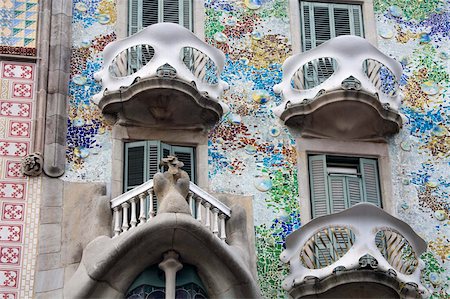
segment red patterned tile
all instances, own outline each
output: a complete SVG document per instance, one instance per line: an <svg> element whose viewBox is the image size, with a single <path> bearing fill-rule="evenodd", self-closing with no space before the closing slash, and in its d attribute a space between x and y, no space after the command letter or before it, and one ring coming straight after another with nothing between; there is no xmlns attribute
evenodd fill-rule
<svg viewBox="0 0 450 299"><path fill-rule="evenodd" d="M21 247L19 246L0 246L0 264L7 265L13 265L15 266L20 265L21 257Z"/></svg>
<svg viewBox="0 0 450 299"><path fill-rule="evenodd" d="M25 208L25 205L20 203L12 203L4 202L2 208L2 210L1 219L5 221L19 221L23 220Z"/></svg>
<svg viewBox="0 0 450 299"><path fill-rule="evenodd" d="M6 178L19 178L21 179L25 177L22 172L21 163L20 161L6 161Z"/></svg>
<svg viewBox="0 0 450 299"><path fill-rule="evenodd" d="M8 292L0 291L0 299L15 299L19 298L17 297L17 293L13 292Z"/></svg>
<svg viewBox="0 0 450 299"><path fill-rule="evenodd" d="M0 182L0 198L21 199L25 199L26 182Z"/></svg>
<svg viewBox="0 0 450 299"><path fill-rule="evenodd" d="M18 287L19 275L19 271L17 270L4 269L0 269L0 287L11 288L16 288Z"/></svg>
<svg viewBox="0 0 450 299"><path fill-rule="evenodd" d="M19 157L25 157L28 153L29 146L29 142L9 141L4 140L0 140L0 156Z"/></svg>
<svg viewBox="0 0 450 299"><path fill-rule="evenodd" d="M23 98L32 99L33 97L33 88L34 88L32 83L22 82L13 82L12 95L12 97L17 98Z"/></svg>
<svg viewBox="0 0 450 299"><path fill-rule="evenodd" d="M20 102L4 101L0 101L0 116L9 117L26 118L30 119L32 116L32 103L28 102Z"/></svg>
<svg viewBox="0 0 450 299"><path fill-rule="evenodd" d="M12 62L4 62L3 64L3 68L2 77L5 78L11 78L28 79L33 80L34 76L34 66L35 65L31 64Z"/></svg>
<svg viewBox="0 0 450 299"><path fill-rule="evenodd" d="M2 224L4 225L0 225L0 241L5 242L15 242L19 243L22 241L22 237L23 229L22 231L23 226L18 224L16 225L12 225Z"/></svg>
<svg viewBox="0 0 450 299"><path fill-rule="evenodd" d="M12 120L11 119L9 128L9 132L8 132L10 137L19 137L28 138L30 137L31 123L30 121L20 121Z"/></svg>

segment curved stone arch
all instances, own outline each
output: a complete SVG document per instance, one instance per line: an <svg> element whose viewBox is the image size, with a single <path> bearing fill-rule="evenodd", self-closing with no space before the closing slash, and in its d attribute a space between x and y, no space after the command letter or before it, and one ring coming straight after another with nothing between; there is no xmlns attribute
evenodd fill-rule
<svg viewBox="0 0 450 299"><path fill-rule="evenodd" d="M148 224L135 228L133 233L128 233L112 239L105 236L99 237L93 241L85 248L79 268L64 289L65 298L84 298L88 297L109 298L122 298L133 281L146 267L160 262L163 254L169 250L173 250L179 253L181 261L195 266L210 298L260 298L260 292L246 260L243 248L239 244L240 240L234 240L230 237L230 245L223 242L189 215L174 213L159 214Z"/></svg>

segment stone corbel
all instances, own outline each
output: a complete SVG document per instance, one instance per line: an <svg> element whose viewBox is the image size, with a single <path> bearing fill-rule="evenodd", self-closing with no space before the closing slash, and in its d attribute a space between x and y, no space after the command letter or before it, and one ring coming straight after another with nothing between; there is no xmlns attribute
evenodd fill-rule
<svg viewBox="0 0 450 299"><path fill-rule="evenodd" d="M38 176L42 173L43 169L44 160L42 154L38 152L35 152L28 155L22 159L21 164L22 173L27 176Z"/></svg>

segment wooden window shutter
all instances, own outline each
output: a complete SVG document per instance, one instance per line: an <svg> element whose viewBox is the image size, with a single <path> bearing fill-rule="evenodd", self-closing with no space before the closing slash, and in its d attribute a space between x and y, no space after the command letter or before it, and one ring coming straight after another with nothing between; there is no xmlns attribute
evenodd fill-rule
<svg viewBox="0 0 450 299"><path fill-rule="evenodd" d="M146 141L147 145L147 151L148 153L146 162L148 171L147 174L147 180L153 179L153 177L159 170L159 164L161 160L161 155L160 142L158 141Z"/></svg>
<svg viewBox="0 0 450 299"><path fill-rule="evenodd" d="M159 22L159 5L158 0L139 0L143 2L142 9L142 18L141 29L157 23Z"/></svg>
<svg viewBox="0 0 450 299"><path fill-rule="evenodd" d="M124 181L124 190L125 192L132 189L146 181L147 165L145 162L147 159L147 145L145 141L141 142L125 143L125 158Z"/></svg>
<svg viewBox="0 0 450 299"><path fill-rule="evenodd" d="M361 178L359 177L350 177L350 176L346 178L347 184L347 190L348 204L347 208L349 208L363 201L362 182Z"/></svg>
<svg viewBox="0 0 450 299"><path fill-rule="evenodd" d="M342 176L328 175L328 187L330 198L330 202L331 206L330 213L334 213L341 212L347 208L346 176Z"/></svg>
<svg viewBox="0 0 450 299"><path fill-rule="evenodd" d="M381 194L379 184L378 168L377 164L377 160L361 158L360 161L360 166L362 177L363 197L365 202L368 202L374 204L379 207L382 207L381 202Z"/></svg>
<svg viewBox="0 0 450 299"><path fill-rule="evenodd" d="M307 2L302 0L300 7L302 40L302 50L307 51L320 45L330 39L342 35L352 35L363 36L363 26L361 9L360 5L335 4L331 3ZM333 73L334 65L330 60L320 58L319 62L311 62L306 65L304 70L305 78L305 87L310 88L318 85L326 80Z"/></svg>
<svg viewBox="0 0 450 299"><path fill-rule="evenodd" d="M191 181L195 182L195 152L194 148L190 147L176 146L172 146L172 152L176 157L177 155L178 160L184 163L184 165L182 169L187 172L189 176Z"/></svg>
<svg viewBox="0 0 450 299"><path fill-rule="evenodd" d="M326 155L315 155L309 157L309 163L310 185L311 195L312 217L315 218L325 215L330 214L329 199L329 193L327 180L326 161Z"/></svg>

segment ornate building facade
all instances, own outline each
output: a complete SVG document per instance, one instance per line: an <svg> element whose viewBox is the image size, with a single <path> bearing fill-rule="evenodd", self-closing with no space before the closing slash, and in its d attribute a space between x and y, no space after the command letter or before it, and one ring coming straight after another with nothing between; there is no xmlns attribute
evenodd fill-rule
<svg viewBox="0 0 450 299"><path fill-rule="evenodd" d="M449 107L450 3L446 0L416 1L389 0L333 1L265 0L0 0L0 298L124 297L229 298L286 298L356 294L356 298L375 296L447 298L450 294L450 114Z"/></svg>

